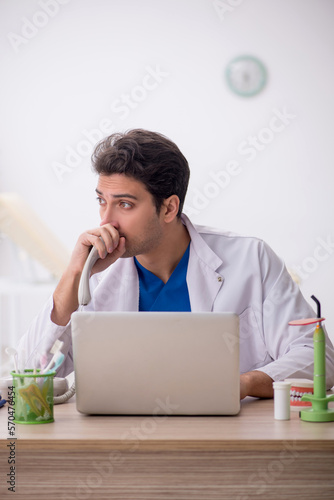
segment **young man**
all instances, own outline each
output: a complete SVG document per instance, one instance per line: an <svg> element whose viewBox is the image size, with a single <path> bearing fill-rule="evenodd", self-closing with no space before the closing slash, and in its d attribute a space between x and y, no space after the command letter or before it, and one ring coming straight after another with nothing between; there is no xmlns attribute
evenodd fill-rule
<svg viewBox="0 0 334 500"><path fill-rule="evenodd" d="M70 262L49 302L22 339L19 347L32 355L36 351L48 352L57 338L65 342L63 351L67 356L57 375L64 376L73 370L70 322L71 315L78 307L78 287L83 267L92 246L96 246L100 258L93 267L90 281L92 300L85 309L101 311L232 311L240 316L240 379L241 399L246 396L269 397L273 396L272 381L290 377L313 378L313 327L288 327L288 321L315 315L290 277L283 263L262 240L225 233L206 228L193 226L182 210L189 179L189 169L187 161L175 144L160 134L138 129L124 134L113 134L97 145L93 155L93 165L98 177L96 192L100 208L101 225L82 234L75 245ZM333 347L327 337L327 388L334 386Z"/></svg>

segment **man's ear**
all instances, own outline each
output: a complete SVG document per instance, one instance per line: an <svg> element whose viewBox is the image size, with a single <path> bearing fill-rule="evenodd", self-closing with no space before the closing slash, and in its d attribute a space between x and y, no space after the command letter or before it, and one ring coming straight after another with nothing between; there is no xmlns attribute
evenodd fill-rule
<svg viewBox="0 0 334 500"><path fill-rule="evenodd" d="M177 216L179 210L180 202L180 201L177 195L173 195L168 198L167 198L163 201L162 210L162 214L164 222L169 223L173 221Z"/></svg>

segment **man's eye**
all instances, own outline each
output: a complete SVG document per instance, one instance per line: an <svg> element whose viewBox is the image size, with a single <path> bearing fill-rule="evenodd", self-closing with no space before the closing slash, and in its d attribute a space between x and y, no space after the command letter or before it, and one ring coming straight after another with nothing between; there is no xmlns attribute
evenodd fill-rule
<svg viewBox="0 0 334 500"><path fill-rule="evenodd" d="M98 197L96 198L99 204L100 205L104 205L105 203L105 201L100 197Z"/></svg>
<svg viewBox="0 0 334 500"><path fill-rule="evenodd" d="M124 202L120 202L121 207L124 208L131 208L132 206L129 202L123 201Z"/></svg>

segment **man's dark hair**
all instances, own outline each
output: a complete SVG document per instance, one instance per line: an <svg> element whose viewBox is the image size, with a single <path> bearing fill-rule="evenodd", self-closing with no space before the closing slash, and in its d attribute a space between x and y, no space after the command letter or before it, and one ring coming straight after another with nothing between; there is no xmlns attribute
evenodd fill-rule
<svg viewBox="0 0 334 500"><path fill-rule="evenodd" d="M190 172L187 160L176 145L162 134L141 129L134 129L123 133L115 133L107 137L96 146L92 156L92 164L95 172L102 175L122 174L133 178L143 183L148 191L152 195L158 214L164 200L172 195L177 195L180 201L179 212L176 216L180 217L188 185Z"/></svg>

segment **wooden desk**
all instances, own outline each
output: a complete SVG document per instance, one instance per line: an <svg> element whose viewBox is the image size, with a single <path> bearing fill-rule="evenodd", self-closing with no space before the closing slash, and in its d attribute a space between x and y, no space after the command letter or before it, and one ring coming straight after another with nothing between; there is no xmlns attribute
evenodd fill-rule
<svg viewBox="0 0 334 500"><path fill-rule="evenodd" d="M57 500L68 499L134 499L138 500L165 499L245 500L250 499L291 499L296 498L317 500L334 498L334 423L310 423L301 421L297 412L292 412L290 421L275 421L273 417L273 400L261 400L246 398L242 403L241 413L235 417L155 417L85 416L78 413L74 402L54 407L55 423L33 426L16 425L15 433L16 473L16 494L10 498ZM0 497L12 495L7 489L6 476L9 472L8 458L9 454L7 424L7 406L0 410L1 455L0 460Z"/></svg>

